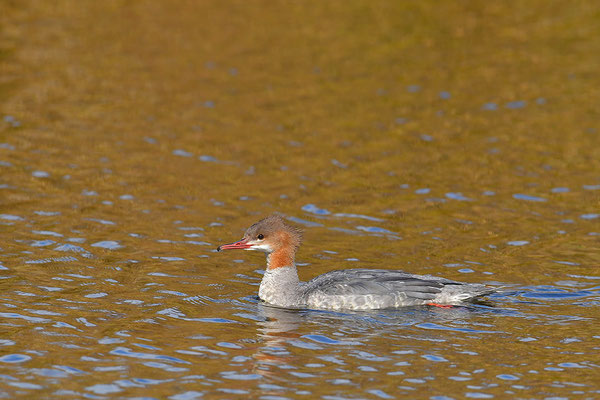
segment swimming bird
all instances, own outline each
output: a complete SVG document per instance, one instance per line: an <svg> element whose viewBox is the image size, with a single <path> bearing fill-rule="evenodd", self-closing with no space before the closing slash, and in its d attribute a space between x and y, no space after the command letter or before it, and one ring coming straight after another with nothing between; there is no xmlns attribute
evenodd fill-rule
<svg viewBox="0 0 600 400"><path fill-rule="evenodd" d="M235 249L264 251L267 255L267 268L263 276L258 293L259 298L265 302L278 307L344 310L365 310L384 309L420 305L450 306L470 301L495 292L495 288L477 283L465 283L428 275L418 275L390 269L348 269L331 271L316 277L307 282L300 282L295 263L295 256L302 239L302 232L297 228L288 224L280 214L273 214L250 226L246 231L242 239L236 242L219 246L216 251Z"/></svg>

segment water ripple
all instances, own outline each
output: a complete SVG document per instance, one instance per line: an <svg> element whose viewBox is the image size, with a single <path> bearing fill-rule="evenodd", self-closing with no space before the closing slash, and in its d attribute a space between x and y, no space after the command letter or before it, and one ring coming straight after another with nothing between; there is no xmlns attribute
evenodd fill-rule
<svg viewBox="0 0 600 400"><path fill-rule="evenodd" d="M336 340L323 335L311 334L309 335L304 335L300 337L305 338L319 343L331 345L362 345L362 343L354 341Z"/></svg>
<svg viewBox="0 0 600 400"><path fill-rule="evenodd" d="M355 228L358 230L370 233L377 233L392 234L392 235L396 234L396 233L380 227L370 226L356 226Z"/></svg>
<svg viewBox="0 0 600 400"><path fill-rule="evenodd" d="M53 231L37 230L33 230L32 233L42 235L52 236L57 237L63 237L63 235L59 233Z"/></svg>
<svg viewBox="0 0 600 400"><path fill-rule="evenodd" d="M287 219L298 224L300 224L309 227L321 227L324 225L319 223L305 220L300 218L294 217L288 217Z"/></svg>
<svg viewBox="0 0 600 400"><path fill-rule="evenodd" d="M466 333L502 333L498 331L480 330L470 328L464 328L450 327L442 325L435 323L428 322L426 323L421 323L416 325L417 327L429 330L439 330L454 331Z"/></svg>
<svg viewBox="0 0 600 400"><path fill-rule="evenodd" d="M445 194L446 197L453 200L466 201L471 201L473 200L467 197L466 197L459 192L450 192Z"/></svg>
<svg viewBox="0 0 600 400"><path fill-rule="evenodd" d="M0 362L5 363L20 363L31 360L33 358L29 356L21 354L8 354L6 355L0 356Z"/></svg>
<svg viewBox="0 0 600 400"><path fill-rule="evenodd" d="M0 219L11 221L23 221L26 220L22 217L16 215L6 214L0 214Z"/></svg>
<svg viewBox="0 0 600 400"><path fill-rule="evenodd" d="M189 368L177 367L164 363L152 361L153 362L147 362L142 365L144 365L152 368L156 368L161 369L168 372L184 372L189 370Z"/></svg>
<svg viewBox="0 0 600 400"><path fill-rule="evenodd" d="M92 247L98 247L107 249L112 250L116 250L124 247L119 243L120 242L107 240L108 241L102 241L91 244Z"/></svg>
<svg viewBox="0 0 600 400"><path fill-rule="evenodd" d="M220 372L220 374L224 379L239 380L254 380L261 379L263 375L257 374L243 374L239 373L236 371L224 371Z"/></svg>
<svg viewBox="0 0 600 400"><path fill-rule="evenodd" d="M190 362L171 356L139 352L133 351L126 347L117 347L109 352L109 354L140 359L144 359L157 360L167 361L177 363L190 364Z"/></svg>
<svg viewBox="0 0 600 400"><path fill-rule="evenodd" d="M53 321L48 319L37 317L32 317L15 313L10 313L0 312L0 317L3 318L22 319L32 323L46 323L51 322Z"/></svg>
<svg viewBox="0 0 600 400"><path fill-rule="evenodd" d="M327 209L320 208L313 204L307 204L300 208L304 211L315 214L320 215L329 215L331 211L325 210Z"/></svg>
<svg viewBox="0 0 600 400"><path fill-rule="evenodd" d="M108 394L120 392L122 390L118 385L112 384L98 384L90 386L89 386L85 388L85 390L93 392L97 394L107 395Z"/></svg>
<svg viewBox="0 0 600 400"><path fill-rule="evenodd" d="M524 194L513 194L513 198L520 200L530 201L535 202L545 202L548 200L542 197L535 196Z"/></svg>
<svg viewBox="0 0 600 400"><path fill-rule="evenodd" d="M85 249L82 247L70 244L60 244L60 245L54 248L54 250L58 251L67 252L73 252L81 254L83 257L88 258L92 258L93 254L89 252Z"/></svg>
<svg viewBox="0 0 600 400"><path fill-rule="evenodd" d="M383 219L369 216L360 214L346 213L335 213L334 215L335 217L344 218L351 218L364 219L376 222L382 222L385 220Z"/></svg>
<svg viewBox="0 0 600 400"><path fill-rule="evenodd" d="M84 220L95 222L97 222L104 225L116 225L116 223L112 221L102 219L92 218L87 218Z"/></svg>

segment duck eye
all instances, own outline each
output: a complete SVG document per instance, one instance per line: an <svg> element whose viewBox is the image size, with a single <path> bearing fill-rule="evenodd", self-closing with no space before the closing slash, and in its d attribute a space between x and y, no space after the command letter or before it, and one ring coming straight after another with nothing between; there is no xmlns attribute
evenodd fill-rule
<svg viewBox="0 0 600 400"><path fill-rule="evenodd" d="M260 234L256 237L260 240L263 240L264 239L264 235L262 234Z"/></svg>

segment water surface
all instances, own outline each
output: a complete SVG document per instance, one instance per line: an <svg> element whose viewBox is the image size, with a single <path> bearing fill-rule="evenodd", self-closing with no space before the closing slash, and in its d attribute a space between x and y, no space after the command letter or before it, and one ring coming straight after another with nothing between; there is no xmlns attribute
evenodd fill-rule
<svg viewBox="0 0 600 400"><path fill-rule="evenodd" d="M64 0L53 2L5 2L0 5L2 36L0 43L0 324L0 395L9 398L158 398L363 399L419 398L436 400L471 398L585 399L600 398L600 313L600 137L596 104L600 104L598 5L594 2L527 1L517 4L486 3L291 2L82 2ZM370 312L342 312L277 309L258 302L256 294L264 268L264 256L249 252L215 253L217 245L238 239L249 224L277 210L306 232L297 262L302 280L336 268L393 268L504 287L484 303L446 309L422 307Z"/></svg>

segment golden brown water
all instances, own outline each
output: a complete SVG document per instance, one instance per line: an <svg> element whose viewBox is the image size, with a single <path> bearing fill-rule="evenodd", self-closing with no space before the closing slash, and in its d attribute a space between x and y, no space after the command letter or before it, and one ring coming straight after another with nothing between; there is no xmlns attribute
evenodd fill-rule
<svg viewBox="0 0 600 400"><path fill-rule="evenodd" d="M596 1L450 2L312 2L6 1L0 2L0 256L1 283L0 396L16 398L311 398L408 398L437 400L469 398L600 399L600 272L600 76L600 6ZM305 228L305 242L298 256L303 280L335 268L391 268L506 286L486 304L448 309L413 308L367 313L288 311L266 307L255 299L265 259L257 253L215 253L216 245L238 239L248 225L276 210Z"/></svg>

